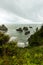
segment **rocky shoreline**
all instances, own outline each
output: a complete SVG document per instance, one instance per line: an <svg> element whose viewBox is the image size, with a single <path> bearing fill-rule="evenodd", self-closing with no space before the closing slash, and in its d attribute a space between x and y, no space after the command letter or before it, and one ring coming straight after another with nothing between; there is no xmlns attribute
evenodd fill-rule
<svg viewBox="0 0 43 65"><path fill-rule="evenodd" d="M29 37L25 43L23 42L19 42L18 38L13 36L14 37L10 37L9 42L13 41L14 42L18 42L19 44L23 43L24 44L17 46L19 47L26 47L26 46L27 41L29 46L29 41L32 41L30 40L29 39ZM30 34L29 28L27 27L22 27L24 28L20 28L16 29L16 31L22 33L24 30L24 35L26 35ZM8 29L5 25L1 25L3 26L0 26L0 30L3 31L7 32L8 30ZM38 30L38 26L36 29L36 34ZM30 37L31 39L32 34ZM30 28L32 28L31 26ZM34 34L33 33L33 35L34 35ZM23 46L23 45L24 45L25 46Z"/></svg>

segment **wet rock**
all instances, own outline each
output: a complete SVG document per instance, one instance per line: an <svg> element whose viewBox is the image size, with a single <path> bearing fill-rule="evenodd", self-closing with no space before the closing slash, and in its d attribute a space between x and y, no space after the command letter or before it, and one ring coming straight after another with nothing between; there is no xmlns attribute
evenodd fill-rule
<svg viewBox="0 0 43 65"><path fill-rule="evenodd" d="M8 29L5 25L1 25L3 26L0 26L0 31L6 31L4 32L8 31Z"/></svg>
<svg viewBox="0 0 43 65"><path fill-rule="evenodd" d="M30 25L29 28L32 28Z"/></svg>
<svg viewBox="0 0 43 65"><path fill-rule="evenodd" d="M17 30L16 28L16 31L23 32L22 28L18 28Z"/></svg>
<svg viewBox="0 0 43 65"><path fill-rule="evenodd" d="M28 32L25 32L25 36L26 35L30 34L30 31L26 31Z"/></svg>
<svg viewBox="0 0 43 65"><path fill-rule="evenodd" d="M28 27L23 27L23 30L26 31L28 30Z"/></svg>

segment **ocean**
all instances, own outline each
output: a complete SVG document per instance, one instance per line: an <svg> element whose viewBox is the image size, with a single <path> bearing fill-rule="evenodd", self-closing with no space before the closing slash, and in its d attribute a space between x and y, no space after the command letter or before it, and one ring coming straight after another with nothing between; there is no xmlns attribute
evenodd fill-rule
<svg viewBox="0 0 43 65"><path fill-rule="evenodd" d="M37 26L39 30L42 24L6 24L7 29L8 27L8 32L7 32L10 36L15 37L17 37L19 42L25 42L23 43L27 42L27 40L30 36L36 32L36 30ZM28 29L30 32L30 34L26 35L25 36L25 31L21 32L16 31L16 29L21 28L19 27L23 28L24 27L28 27ZM32 28L29 28L30 25Z"/></svg>

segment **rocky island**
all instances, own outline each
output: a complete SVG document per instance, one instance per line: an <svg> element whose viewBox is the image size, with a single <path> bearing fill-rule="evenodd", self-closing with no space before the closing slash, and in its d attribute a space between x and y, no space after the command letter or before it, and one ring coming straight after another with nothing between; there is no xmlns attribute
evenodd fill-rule
<svg viewBox="0 0 43 65"><path fill-rule="evenodd" d="M30 34L30 31L26 31L25 34L26 35Z"/></svg>
<svg viewBox="0 0 43 65"><path fill-rule="evenodd" d="M18 28L17 30L16 28L16 31L23 32L22 28Z"/></svg>
<svg viewBox="0 0 43 65"><path fill-rule="evenodd" d="M0 31L2 31L7 32L8 30L8 28L3 24L4 25L0 25Z"/></svg>
<svg viewBox="0 0 43 65"><path fill-rule="evenodd" d="M23 27L23 30L26 31L28 30L28 27Z"/></svg>

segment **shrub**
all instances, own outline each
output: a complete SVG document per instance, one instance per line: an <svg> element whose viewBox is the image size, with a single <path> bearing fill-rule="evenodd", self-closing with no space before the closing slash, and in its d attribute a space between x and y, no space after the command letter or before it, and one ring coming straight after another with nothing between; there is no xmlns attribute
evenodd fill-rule
<svg viewBox="0 0 43 65"><path fill-rule="evenodd" d="M8 42L10 37L8 36L10 35L6 35L2 34L4 35L0 35L1 36L0 39L0 45L2 45Z"/></svg>
<svg viewBox="0 0 43 65"><path fill-rule="evenodd" d="M29 39L28 39L30 46L36 46L43 45L43 26L41 26L40 30L39 30L32 35L31 35Z"/></svg>

